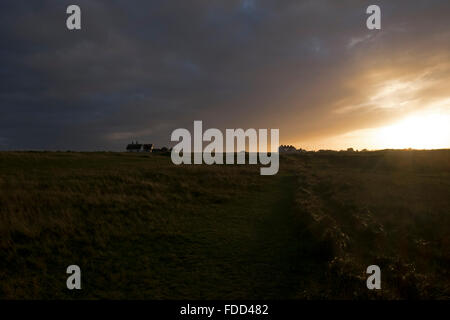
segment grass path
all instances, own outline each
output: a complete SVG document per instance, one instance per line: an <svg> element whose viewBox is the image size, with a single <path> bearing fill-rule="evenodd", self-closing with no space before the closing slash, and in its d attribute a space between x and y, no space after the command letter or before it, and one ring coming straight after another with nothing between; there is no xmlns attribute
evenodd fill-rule
<svg viewBox="0 0 450 320"><path fill-rule="evenodd" d="M257 236L251 246L248 263L257 262L252 264L252 273L256 276L252 292L249 296L265 299L278 299L303 298L311 297L312 293L304 290L311 287L311 283L322 277L326 261L320 259L320 246L308 231L305 219L295 207L295 200L296 176L280 175L276 184L271 191L271 195L264 198L267 203L261 202L259 210L264 217L255 231Z"/></svg>
<svg viewBox="0 0 450 320"><path fill-rule="evenodd" d="M299 225L300 221L294 206L295 176L279 176L277 182L271 189L269 194L264 196L264 200L258 203L259 207L258 211L262 215L260 223L255 227L255 238L253 243L249 244L248 263L252 266L251 288L254 292L249 292L249 296L257 298L268 298L275 299L292 298L296 296L301 288L302 279L307 277L308 261L304 259L304 240L300 232L304 226Z"/></svg>
<svg viewBox="0 0 450 320"><path fill-rule="evenodd" d="M154 235L149 232L140 234L133 238L119 239L108 246L108 250L101 252L89 263L85 277L87 298L177 299L276 299L306 297L310 295L301 288L308 287L321 268L313 257L314 243L294 207L294 195L296 183L294 176L280 175L276 180L272 179L259 192L251 192L251 197L245 196L225 206L217 206L214 211L207 207L195 217L191 217L190 225L177 235L167 236Z"/></svg>
<svg viewBox="0 0 450 320"><path fill-rule="evenodd" d="M307 231L294 206L294 195L296 183L294 176L280 175L276 180L272 179L260 190L224 206L217 206L213 212L210 208L206 208L190 221L189 230L182 230L176 235L162 237L146 233L139 234L133 239L118 239L108 247L111 249L98 256L88 267L88 280L93 288L87 297L104 298L167 299L281 299L310 297L311 293L305 292L303 288L311 288L311 282L317 279L323 266L314 256L318 247Z"/></svg>
<svg viewBox="0 0 450 320"><path fill-rule="evenodd" d="M308 293L302 291L302 287L308 285L320 269L316 260L311 259L311 251L314 243L294 208L295 176L280 176L273 182L269 183L259 192L253 194L253 198L243 198L233 204L209 213L210 220L201 215L196 231L182 240L176 238L162 250L161 244L148 239L155 246L143 247L141 255L155 262L151 264L149 272L157 272L150 276L146 273L141 275L144 284L139 291L129 292L132 296L138 292L138 298L150 298L245 299L282 299L308 296ZM132 242L128 244L133 247L118 252L140 252ZM155 252L160 257L155 261Z"/></svg>

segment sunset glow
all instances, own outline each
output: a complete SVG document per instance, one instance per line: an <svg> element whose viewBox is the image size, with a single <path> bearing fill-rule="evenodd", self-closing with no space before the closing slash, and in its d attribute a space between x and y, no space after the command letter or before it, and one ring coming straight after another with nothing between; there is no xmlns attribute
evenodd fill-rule
<svg viewBox="0 0 450 320"><path fill-rule="evenodd" d="M415 115L404 119L392 125L380 128L376 132L376 138L379 144L387 148L400 149L405 148L428 149L444 148L450 146L450 118L449 114L427 114L423 115Z"/></svg>
<svg viewBox="0 0 450 320"><path fill-rule="evenodd" d="M360 150L363 149L373 150L386 149L437 149L450 147L450 111L429 111L427 112L419 112L406 116L400 120L388 125L372 128L351 131L337 136L309 141L302 141L298 143L314 150L327 149L343 150L352 147Z"/></svg>

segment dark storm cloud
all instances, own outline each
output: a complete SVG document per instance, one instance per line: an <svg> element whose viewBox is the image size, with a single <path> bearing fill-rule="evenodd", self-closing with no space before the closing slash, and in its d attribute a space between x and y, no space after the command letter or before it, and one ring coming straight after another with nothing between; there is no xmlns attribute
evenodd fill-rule
<svg viewBox="0 0 450 320"><path fill-rule="evenodd" d="M65 26L67 1L6 1L0 5L1 66L0 103L0 148L40 149L119 150L132 138L167 145L172 130L179 127L191 127L193 120L202 120L207 127L241 127L280 128L282 140L326 134L337 134L358 126L366 127L385 120L386 112L371 108L354 108L372 94L377 83L370 75L376 68L386 77L412 76L444 61L449 48L449 25L450 5L448 1L376 1L382 7L383 23L381 32L368 31L365 26L365 8L374 1L281 1L252 0L232 1L76 1L82 10L82 31L68 31ZM448 79L448 69L441 69L440 79ZM348 108L353 112L334 112Z"/></svg>

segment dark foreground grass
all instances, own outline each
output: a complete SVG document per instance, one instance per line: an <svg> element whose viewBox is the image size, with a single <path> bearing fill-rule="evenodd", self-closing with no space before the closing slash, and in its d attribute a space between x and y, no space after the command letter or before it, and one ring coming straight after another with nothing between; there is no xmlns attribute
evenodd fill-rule
<svg viewBox="0 0 450 320"><path fill-rule="evenodd" d="M440 150L438 151L386 151L348 154L318 154L290 160L301 164L298 168L299 176L297 198L298 210L311 218L311 229L316 239L327 243L330 259L328 263L327 280L329 285L321 287L323 296L339 298L432 299L450 299L450 150ZM382 291L370 292L360 284L368 278L364 271L371 263L380 266L382 273Z"/></svg>
<svg viewBox="0 0 450 320"><path fill-rule="evenodd" d="M109 153L0 153L0 297L10 299L24 298L67 299L76 298L153 299L378 298L449 298L449 220L450 160L448 151L421 152L417 151L286 155L281 160L280 174L273 176L260 176L258 166L174 166L166 155ZM365 267L377 263L382 269L382 291L369 293L365 285ZM73 263L82 268L82 291L66 290L66 267Z"/></svg>

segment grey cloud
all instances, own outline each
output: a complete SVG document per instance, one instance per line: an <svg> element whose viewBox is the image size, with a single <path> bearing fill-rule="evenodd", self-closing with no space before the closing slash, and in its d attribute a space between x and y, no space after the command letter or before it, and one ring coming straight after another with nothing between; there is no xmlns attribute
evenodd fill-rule
<svg viewBox="0 0 450 320"><path fill-rule="evenodd" d="M365 9L371 1L271 1L267 0L219 1L102 1L78 0L82 13L82 31L70 32L65 27L65 9L70 2L51 0L33 2L5 0L0 6L0 36L3 44L0 53L2 83L0 87L0 147L31 149L121 150L131 138L167 146L172 129L192 126L192 120L201 119L210 127L279 127L283 138L336 134L385 121L390 115L379 111L358 110L349 114L337 116L334 111L344 104L349 106L360 103L370 96L373 85L367 77L373 70L391 69L385 77L398 77L401 73L413 75L441 62L448 58L450 5L448 1L386 1L380 1L383 15L383 30L374 36L365 28ZM447 70L438 79L448 81Z"/></svg>

